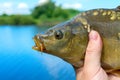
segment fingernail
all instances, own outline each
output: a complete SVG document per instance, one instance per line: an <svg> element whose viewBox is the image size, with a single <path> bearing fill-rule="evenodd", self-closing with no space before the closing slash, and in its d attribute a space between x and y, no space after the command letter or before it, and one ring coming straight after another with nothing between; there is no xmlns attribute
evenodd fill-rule
<svg viewBox="0 0 120 80"><path fill-rule="evenodd" d="M97 32L93 30L92 30L89 35L90 40L97 40L98 36Z"/></svg>

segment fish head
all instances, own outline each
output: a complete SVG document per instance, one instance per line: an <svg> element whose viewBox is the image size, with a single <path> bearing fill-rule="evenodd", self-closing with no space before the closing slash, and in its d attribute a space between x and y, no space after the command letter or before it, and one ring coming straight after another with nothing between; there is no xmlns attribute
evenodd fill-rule
<svg viewBox="0 0 120 80"><path fill-rule="evenodd" d="M44 52L47 52L51 54L57 54L55 53L60 54L67 53L68 51L67 50L69 42L69 41L73 35L72 34L70 26L69 26L65 24L69 24L69 22L64 22L66 23L62 23L55 26L49 29L43 34L38 34L33 37L35 38L33 38L36 45L33 47L33 49Z"/></svg>
<svg viewBox="0 0 120 80"><path fill-rule="evenodd" d="M83 53L85 52L85 48L87 43L87 31L86 31L81 23L74 20L72 22L71 20L66 22L65 22L57 25L49 29L44 33L46 34L39 34L35 35L34 40L35 44L36 44L33 48L33 49L47 53L60 57L65 60L73 64L73 65L78 62L80 61L81 57L83 57Z"/></svg>

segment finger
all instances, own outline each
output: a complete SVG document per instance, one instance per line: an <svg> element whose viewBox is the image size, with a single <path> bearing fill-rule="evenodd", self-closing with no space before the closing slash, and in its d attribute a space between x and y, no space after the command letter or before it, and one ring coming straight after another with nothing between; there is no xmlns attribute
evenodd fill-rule
<svg viewBox="0 0 120 80"><path fill-rule="evenodd" d="M85 59L84 66L85 70L86 70L90 73L94 71L99 69L100 67L100 61L102 46L102 42L99 34L97 34L99 33L95 31L91 31L89 35L89 41L88 46L86 50Z"/></svg>

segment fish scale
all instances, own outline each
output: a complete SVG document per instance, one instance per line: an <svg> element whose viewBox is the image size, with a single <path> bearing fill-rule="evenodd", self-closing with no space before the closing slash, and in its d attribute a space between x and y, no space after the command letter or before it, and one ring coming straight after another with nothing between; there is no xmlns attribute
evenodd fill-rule
<svg viewBox="0 0 120 80"><path fill-rule="evenodd" d="M107 73L118 74L116 75L120 76L120 6L116 7L118 8L110 9L102 9L104 8L99 9L95 9L86 11L79 14L70 20L67 21L54 26L52 28L48 29L44 35L44 36L39 34L38 37L36 37L34 38L36 46L34 47L32 48L41 51L41 47L43 48L42 50L47 53L52 54L61 58L70 63L75 67L78 68L83 66L86 48L88 43L88 35L91 30L95 30L99 32L103 41L103 49L101 59L101 66L105 69ZM37 46L37 45L41 44L45 46ZM37 40L37 44L36 42ZM48 33L50 34L47 34ZM55 34L56 33L58 34Z"/></svg>

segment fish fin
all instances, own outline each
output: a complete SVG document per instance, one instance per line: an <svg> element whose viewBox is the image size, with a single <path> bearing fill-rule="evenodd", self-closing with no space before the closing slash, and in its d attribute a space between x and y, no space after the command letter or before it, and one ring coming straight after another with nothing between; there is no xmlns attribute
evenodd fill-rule
<svg viewBox="0 0 120 80"><path fill-rule="evenodd" d="M110 74L120 77L120 69L118 68L119 69L115 69L106 63L102 63L102 66L106 73L109 74Z"/></svg>
<svg viewBox="0 0 120 80"><path fill-rule="evenodd" d="M114 70L116 71L112 71L107 74L109 74L116 75L114 76L120 77L120 70Z"/></svg>

